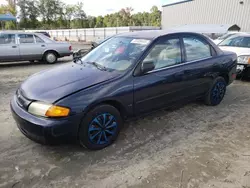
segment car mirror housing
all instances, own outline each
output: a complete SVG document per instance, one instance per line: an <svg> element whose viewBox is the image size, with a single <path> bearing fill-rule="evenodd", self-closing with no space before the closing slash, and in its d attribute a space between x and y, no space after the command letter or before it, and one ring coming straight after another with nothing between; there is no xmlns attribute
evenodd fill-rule
<svg viewBox="0 0 250 188"><path fill-rule="evenodd" d="M153 61L144 61L141 66L141 73L144 74L155 69L155 65L154 65Z"/></svg>

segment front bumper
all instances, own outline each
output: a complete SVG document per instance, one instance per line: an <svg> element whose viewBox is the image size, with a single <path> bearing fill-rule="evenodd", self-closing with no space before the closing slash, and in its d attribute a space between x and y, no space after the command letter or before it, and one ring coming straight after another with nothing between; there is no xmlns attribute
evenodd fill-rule
<svg viewBox="0 0 250 188"><path fill-rule="evenodd" d="M77 140L78 133L78 129L81 121L81 117L78 115L71 116L66 118L54 119L52 119L40 117L35 116L29 113L18 105L17 102L16 96L15 95L11 101L11 109L13 117L15 120L19 129L24 135L30 139L39 143L46 144L48 144L58 142L65 142L63 141L69 142L73 141L73 142Z"/></svg>
<svg viewBox="0 0 250 188"><path fill-rule="evenodd" d="M237 68L236 71L237 69L237 73L238 77L240 75L250 75L250 65L248 64L237 64Z"/></svg>

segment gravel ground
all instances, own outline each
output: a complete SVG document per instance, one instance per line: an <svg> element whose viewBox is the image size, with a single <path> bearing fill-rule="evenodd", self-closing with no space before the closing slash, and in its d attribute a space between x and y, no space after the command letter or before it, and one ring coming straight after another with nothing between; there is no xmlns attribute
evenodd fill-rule
<svg viewBox="0 0 250 188"><path fill-rule="evenodd" d="M9 102L18 86L29 76L41 70L56 66L69 60L67 58L55 65L19 63L0 64L0 183L0 187L21 187L25 188L32 187L36 188L65 187L109 187L137 187L150 188L154 187L175 188L205 188L209 187L220 188L250 188L250 106L250 83L246 81L236 81L228 87L228 91L221 105L214 107L209 107L199 103L192 103L167 111L160 111L139 119L127 122L118 139L112 146L100 151L89 151L76 146L69 145L57 146L42 146L31 141L20 133L10 113Z"/></svg>

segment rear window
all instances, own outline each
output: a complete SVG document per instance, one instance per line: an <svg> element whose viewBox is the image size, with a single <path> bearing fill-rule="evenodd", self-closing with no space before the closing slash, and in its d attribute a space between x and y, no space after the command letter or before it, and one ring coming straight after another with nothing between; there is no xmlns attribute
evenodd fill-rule
<svg viewBox="0 0 250 188"><path fill-rule="evenodd" d="M36 43L44 43L44 41L39 37L35 35Z"/></svg>
<svg viewBox="0 0 250 188"><path fill-rule="evenodd" d="M232 36L225 40L220 43L219 46L228 46L237 47L250 48L250 37L242 36Z"/></svg>
<svg viewBox="0 0 250 188"><path fill-rule="evenodd" d="M210 45L207 43L203 41L198 38L194 37L184 37L183 39L186 52L187 59L186 60L188 61L192 61L201 59L208 58L212 56L211 54Z"/></svg>

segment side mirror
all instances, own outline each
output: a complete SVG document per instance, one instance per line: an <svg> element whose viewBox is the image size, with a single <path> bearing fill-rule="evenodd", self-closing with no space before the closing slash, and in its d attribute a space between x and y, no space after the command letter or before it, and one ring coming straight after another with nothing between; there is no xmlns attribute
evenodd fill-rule
<svg viewBox="0 0 250 188"><path fill-rule="evenodd" d="M146 61L142 63L141 68L141 72L142 74L146 73L155 69L155 65L154 65L153 61Z"/></svg>

